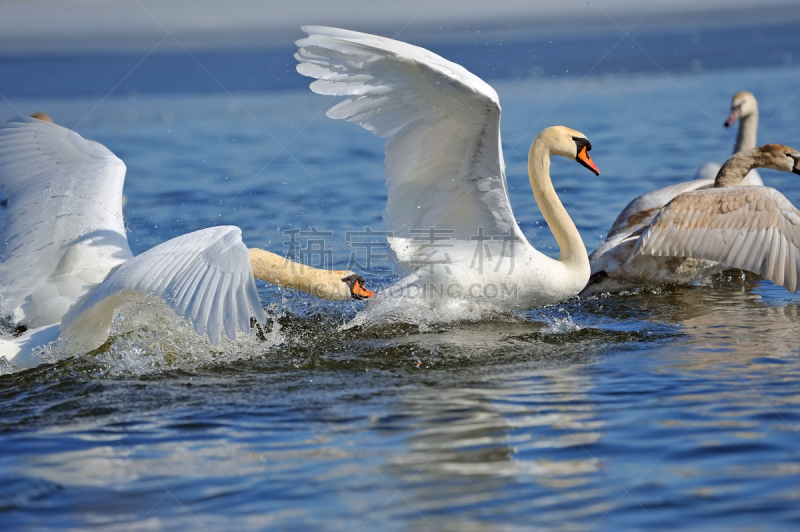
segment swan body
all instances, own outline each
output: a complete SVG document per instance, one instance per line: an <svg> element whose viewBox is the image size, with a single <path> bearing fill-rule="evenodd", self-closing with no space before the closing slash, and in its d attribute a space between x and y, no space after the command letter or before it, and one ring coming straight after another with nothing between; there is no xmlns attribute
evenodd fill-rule
<svg viewBox="0 0 800 532"><path fill-rule="evenodd" d="M626 206L615 221L604 242L590 256L592 278L589 286L581 295L589 295L598 291L612 291L627 288L632 284L675 284L690 283L725 270L725 265L711 261L688 257L640 256L632 257L631 253L641 233L653 220L663 207L681 193L712 188L722 165L708 161L696 174L694 180L661 188L637 197ZM729 128L738 120L740 124L733 153L756 148L758 120L758 104L753 94L745 90L733 95L730 113L724 125ZM753 169L736 185L745 186L762 186L763 182L757 170Z"/></svg>
<svg viewBox="0 0 800 532"><path fill-rule="evenodd" d="M739 127L736 140L734 145L733 154L757 147L757 135L759 114L757 101L754 95L748 91L740 91L733 96L729 115L724 125L727 129L739 120ZM695 176L695 180L707 179L714 180L721 167L720 163L708 162L700 168ZM759 186L765 184L757 170L753 169L747 175L740 184L744 186L752 185Z"/></svg>
<svg viewBox="0 0 800 532"><path fill-rule="evenodd" d="M637 198L618 218L606 242L591 255L592 279L583 294L588 295L638 284L691 283L705 276L730 268L738 268L759 274L792 292L797 290L800 267L800 213L778 190L762 186L738 186L752 168L763 167L800 174L800 152L785 146L771 144L734 154L720 169L712 188L703 183L677 185L662 195L671 197L663 208L657 208L662 197L652 201L653 206L650 211L637 210L637 205L647 205L647 198Z"/></svg>
<svg viewBox="0 0 800 532"><path fill-rule="evenodd" d="M270 282L291 281L300 288L315 288L315 295L329 299L362 298L373 294L363 287L363 279L349 271L323 272L299 265L262 250L248 250L241 240L241 229L233 226L212 227L174 238L133 258L125 234L121 202L126 166L105 147L60 126L30 118L17 118L0 127L0 187L9 199L0 246L0 291L4 321L9 325L28 328L20 337L0 340L0 354L16 367L29 367L39 363L32 354L37 347L59 337L67 353L81 353L99 348L108 337L115 308L129 297L142 294L158 297L216 346L224 333L233 340L238 330L249 333L251 313L262 324L266 319L254 280L253 263L261 277ZM273 260L269 269L261 266L265 259ZM281 270L291 265L293 269L288 275Z"/></svg>
<svg viewBox="0 0 800 532"><path fill-rule="evenodd" d="M385 177L388 194L383 220L393 234L389 243L401 266L412 273L383 292L387 296L424 298L434 307L475 299L497 309L525 308L561 302L577 294L589 278L589 264L581 237L557 196L548 175L551 155L567 156L599 174L588 154L591 145L582 133L557 125L541 132L531 146L528 166L530 182L538 204L562 251L558 260L552 259L531 246L518 226L510 206L500 136L500 105L496 90L468 70L425 49L382 37L334 28L309 26L302 28L309 36L298 41L297 72L316 79L309 87L318 94L347 97L326 112L329 117L353 122L386 139Z"/></svg>
<svg viewBox="0 0 800 532"><path fill-rule="evenodd" d="M672 257L630 256L639 237L666 204L682 193L710 188L714 183L714 178L695 180L661 188L637 197L626 206L614 222L605 240L589 257L592 276L586 290L582 292L583 297L598 292L619 290L627 288L632 284L669 284L693 282L706 276L722 271L723 267L715 263L682 257Z"/></svg>

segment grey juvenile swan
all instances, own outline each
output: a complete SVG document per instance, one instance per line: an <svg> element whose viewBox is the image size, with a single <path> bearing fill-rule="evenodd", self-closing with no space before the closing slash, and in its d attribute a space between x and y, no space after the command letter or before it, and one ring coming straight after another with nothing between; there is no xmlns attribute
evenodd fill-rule
<svg viewBox="0 0 800 532"><path fill-rule="evenodd" d="M797 292L800 268L800 212L778 190L763 186L738 186L752 168L762 167L800 174L800 151L777 144L770 144L734 154L721 168L715 179L714 188L699 190L681 191L679 185L658 190L637 198L618 217L605 242L590 257L592 275L583 295L624 288L633 285L650 285L668 283L689 283L727 268L738 268L759 274L792 292ZM667 204L663 196L673 196Z"/></svg>

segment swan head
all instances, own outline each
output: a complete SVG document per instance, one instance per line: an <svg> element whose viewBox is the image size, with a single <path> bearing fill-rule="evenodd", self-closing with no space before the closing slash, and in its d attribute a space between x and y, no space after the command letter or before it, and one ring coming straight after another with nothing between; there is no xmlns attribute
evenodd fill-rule
<svg viewBox="0 0 800 532"><path fill-rule="evenodd" d="M341 279L348 287L350 291L350 294L353 299L360 300L366 299L375 296L374 292L366 288L365 284L365 280L362 276L352 273Z"/></svg>
<svg viewBox="0 0 800 532"><path fill-rule="evenodd" d="M575 130L562 126L553 126L542 130L533 143L544 142L549 148L552 155L558 155L573 159L597 175L599 175L599 170L590 157L589 152L592 148L591 143L585 135Z"/></svg>
<svg viewBox="0 0 800 532"><path fill-rule="evenodd" d="M741 153L752 153L751 158L757 167L770 168L776 170L800 174L800 152L790 147L778 144L767 144Z"/></svg>
<svg viewBox="0 0 800 532"><path fill-rule="evenodd" d="M776 170L800 174L800 152L790 147L778 144L767 144L754 149L760 153L757 159L765 168L771 168Z"/></svg>
<svg viewBox="0 0 800 532"><path fill-rule="evenodd" d="M758 110L757 102L754 95L748 91L742 91L737 93L733 96L730 113L728 118L724 124L726 128L729 127L739 120L752 115L757 114Z"/></svg>
<svg viewBox="0 0 800 532"><path fill-rule="evenodd" d="M723 165L717 175L715 182L717 187L738 185L749 171L754 168L768 168L780 171L795 173L800 175L800 152L790 147L778 144L767 144L759 147L737 153L728 159Z"/></svg>
<svg viewBox="0 0 800 532"><path fill-rule="evenodd" d="M36 112L32 114L29 117L41 120L47 122L53 123L52 119L47 113L43 112Z"/></svg>

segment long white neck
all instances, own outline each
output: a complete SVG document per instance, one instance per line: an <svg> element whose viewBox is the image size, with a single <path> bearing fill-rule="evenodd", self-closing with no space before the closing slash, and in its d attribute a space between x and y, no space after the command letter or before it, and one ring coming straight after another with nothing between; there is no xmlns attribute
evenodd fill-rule
<svg viewBox="0 0 800 532"><path fill-rule="evenodd" d="M559 260L571 269L589 272L590 268L587 252L581 236L566 210L563 206L552 184L549 171L550 167L551 150L547 145L546 140L537 137L530 149L528 163L528 170L531 186L537 203L560 248Z"/></svg>
<svg viewBox="0 0 800 532"><path fill-rule="evenodd" d="M754 112L740 118L740 123L736 141L733 153L735 154L742 151L755 148L757 145L757 135L759 116L757 108Z"/></svg>
<svg viewBox="0 0 800 532"><path fill-rule="evenodd" d="M342 300L351 299L350 287L342 279L354 273L347 271L323 270L297 263L279 255L260 249L249 249L252 267L255 278L283 287L300 290L319 298L333 300Z"/></svg>

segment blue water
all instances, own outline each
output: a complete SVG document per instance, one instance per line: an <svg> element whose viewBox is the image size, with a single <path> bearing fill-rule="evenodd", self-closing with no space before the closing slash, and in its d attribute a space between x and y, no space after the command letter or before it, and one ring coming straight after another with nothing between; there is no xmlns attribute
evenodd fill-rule
<svg viewBox="0 0 800 532"><path fill-rule="evenodd" d="M186 530L333 529L353 530L642 529L796 529L800 524L800 349L799 298L768 283L718 278L700 286L657 290L536 309L482 323L415 325L396 324L342 331L362 303L325 303L260 284L262 301L273 319L264 340L250 338L218 352L191 338L170 315L135 306L120 313L111 343L98 352L0 376L0 529ZM366 258L352 231L380 230L384 201L382 141L354 126L325 118L330 99L310 93L299 76L279 87L198 88L190 81L152 79L152 90L98 91L91 78L62 67L94 58L26 58L43 85L56 70L80 91L5 91L0 115L46 110L58 122L108 146L128 165L125 217L134 254L185 232L217 224L238 224L248 245L286 253L291 231L299 228L302 247L320 237L327 252L308 257L339 269ZM538 130L562 123L588 134L601 175L598 179L571 161L554 159L551 175L590 250L600 243L616 214L637 194L691 177L706 160L722 161L731 153L734 132L722 128L733 92L750 89L760 99L760 141L800 146L800 70L790 59L800 57L800 34L782 35L775 61L730 62L717 47L675 67L602 69L588 76L508 69L493 79L483 51L469 67L493 81L504 107L502 130L513 209L530 242L551 255L558 251L530 193L524 157ZM376 238L375 256L363 273L373 287L397 279L381 238ZM764 171L765 181L800 205L800 183L794 175ZM475 43L440 43L442 53L467 64ZM631 48L626 40L603 59L623 65ZM571 53L560 47L566 65L583 62L585 47ZM527 56L527 47L503 46L492 54ZM668 57L672 40L653 44L652 57ZM182 90L159 90L167 83Z"/></svg>

